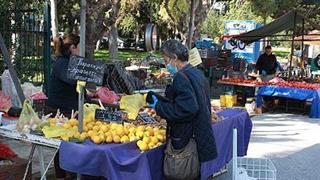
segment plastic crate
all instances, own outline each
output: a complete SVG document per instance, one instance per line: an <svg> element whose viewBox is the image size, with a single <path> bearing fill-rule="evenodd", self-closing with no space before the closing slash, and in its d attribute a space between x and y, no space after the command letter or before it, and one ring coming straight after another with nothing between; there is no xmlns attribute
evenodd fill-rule
<svg viewBox="0 0 320 180"><path fill-rule="evenodd" d="M271 160L262 158L251 158L239 157L237 158L238 168L244 168L246 171L249 177L252 177L257 179L258 180L276 180L276 169L274 165Z"/></svg>

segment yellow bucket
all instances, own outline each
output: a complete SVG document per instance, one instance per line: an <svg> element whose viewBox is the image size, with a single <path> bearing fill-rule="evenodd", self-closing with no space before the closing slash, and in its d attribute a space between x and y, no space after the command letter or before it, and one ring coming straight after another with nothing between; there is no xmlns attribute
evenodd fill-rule
<svg viewBox="0 0 320 180"><path fill-rule="evenodd" d="M233 95L225 95L226 103L226 107L233 107L234 102L233 97Z"/></svg>
<svg viewBox="0 0 320 180"><path fill-rule="evenodd" d="M237 103L237 95L233 95L233 105L236 105Z"/></svg>
<svg viewBox="0 0 320 180"><path fill-rule="evenodd" d="M225 107L226 105L226 96L224 95L220 95L220 105L221 107Z"/></svg>

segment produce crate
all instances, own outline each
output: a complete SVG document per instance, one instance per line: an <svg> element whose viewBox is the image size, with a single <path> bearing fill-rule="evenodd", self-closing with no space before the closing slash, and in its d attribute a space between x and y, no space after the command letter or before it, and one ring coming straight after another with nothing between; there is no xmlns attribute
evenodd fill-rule
<svg viewBox="0 0 320 180"><path fill-rule="evenodd" d="M0 165L0 179L3 180L22 180L24 176L25 171L27 166L28 160L26 159L18 158L9 159L12 161L12 165ZM32 165L30 164L26 178L26 180L31 180L32 178Z"/></svg>
<svg viewBox="0 0 320 180"><path fill-rule="evenodd" d="M237 161L239 169L240 167L245 169L249 177L252 177L257 179L258 180L276 180L276 169L274 165L271 160L262 158L252 158L238 157Z"/></svg>

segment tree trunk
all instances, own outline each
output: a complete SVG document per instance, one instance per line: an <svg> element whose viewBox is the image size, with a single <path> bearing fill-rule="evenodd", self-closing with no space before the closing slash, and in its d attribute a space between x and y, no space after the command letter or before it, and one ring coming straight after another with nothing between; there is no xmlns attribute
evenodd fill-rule
<svg viewBox="0 0 320 180"><path fill-rule="evenodd" d="M114 24L116 23L112 24L110 29L111 29L110 33L109 42L109 58L113 61L118 59L118 45L117 41L118 37L118 33L116 24Z"/></svg>
<svg viewBox="0 0 320 180"><path fill-rule="evenodd" d="M135 34L135 51L137 51L138 45L140 38L140 28L137 28Z"/></svg>
<svg viewBox="0 0 320 180"><path fill-rule="evenodd" d="M187 44L188 49L191 49L193 36L194 28L195 11L195 5L197 0L191 0L190 10L190 14L189 29Z"/></svg>
<svg viewBox="0 0 320 180"><path fill-rule="evenodd" d="M268 39L264 38L263 39L262 49L264 50L266 46L266 40ZM263 19L264 27L266 25L267 21L267 16L264 16Z"/></svg>
<svg viewBox="0 0 320 180"><path fill-rule="evenodd" d="M52 32L52 36L53 38L57 38L59 36L58 29L58 25L57 10L57 1L55 0L50 0L51 10L51 20Z"/></svg>

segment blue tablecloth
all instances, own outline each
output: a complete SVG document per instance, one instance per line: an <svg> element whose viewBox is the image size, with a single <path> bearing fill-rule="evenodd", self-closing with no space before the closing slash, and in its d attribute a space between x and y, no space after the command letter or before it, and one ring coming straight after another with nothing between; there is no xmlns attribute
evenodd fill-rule
<svg viewBox="0 0 320 180"><path fill-rule="evenodd" d="M262 98L262 96L268 96L283 97L295 99L299 100L303 100L312 99L312 104L309 116L311 118L320 118L320 89L314 90L295 88L286 87L270 86L261 86L257 92L257 97L256 99L257 103L257 107L261 107L263 103Z"/></svg>
<svg viewBox="0 0 320 180"><path fill-rule="evenodd" d="M77 173L98 176L102 176L112 180L131 179L141 179L146 180L150 179L157 180L163 179L162 166L163 157L164 145L149 151L142 153L138 150L134 142L123 144L102 144L98 145L94 144L91 141L87 141L82 144L78 144L70 142L62 142L60 148L60 166L65 170ZM252 127L252 123L248 115L245 111L228 109L218 114L226 118L222 121L217 123L212 126L216 140L218 151L218 156L215 160L202 163L201 168L201 179L206 179L211 175L221 169L225 164L231 160L232 154L232 131L235 126L238 130L238 155L242 156L246 155Z"/></svg>

